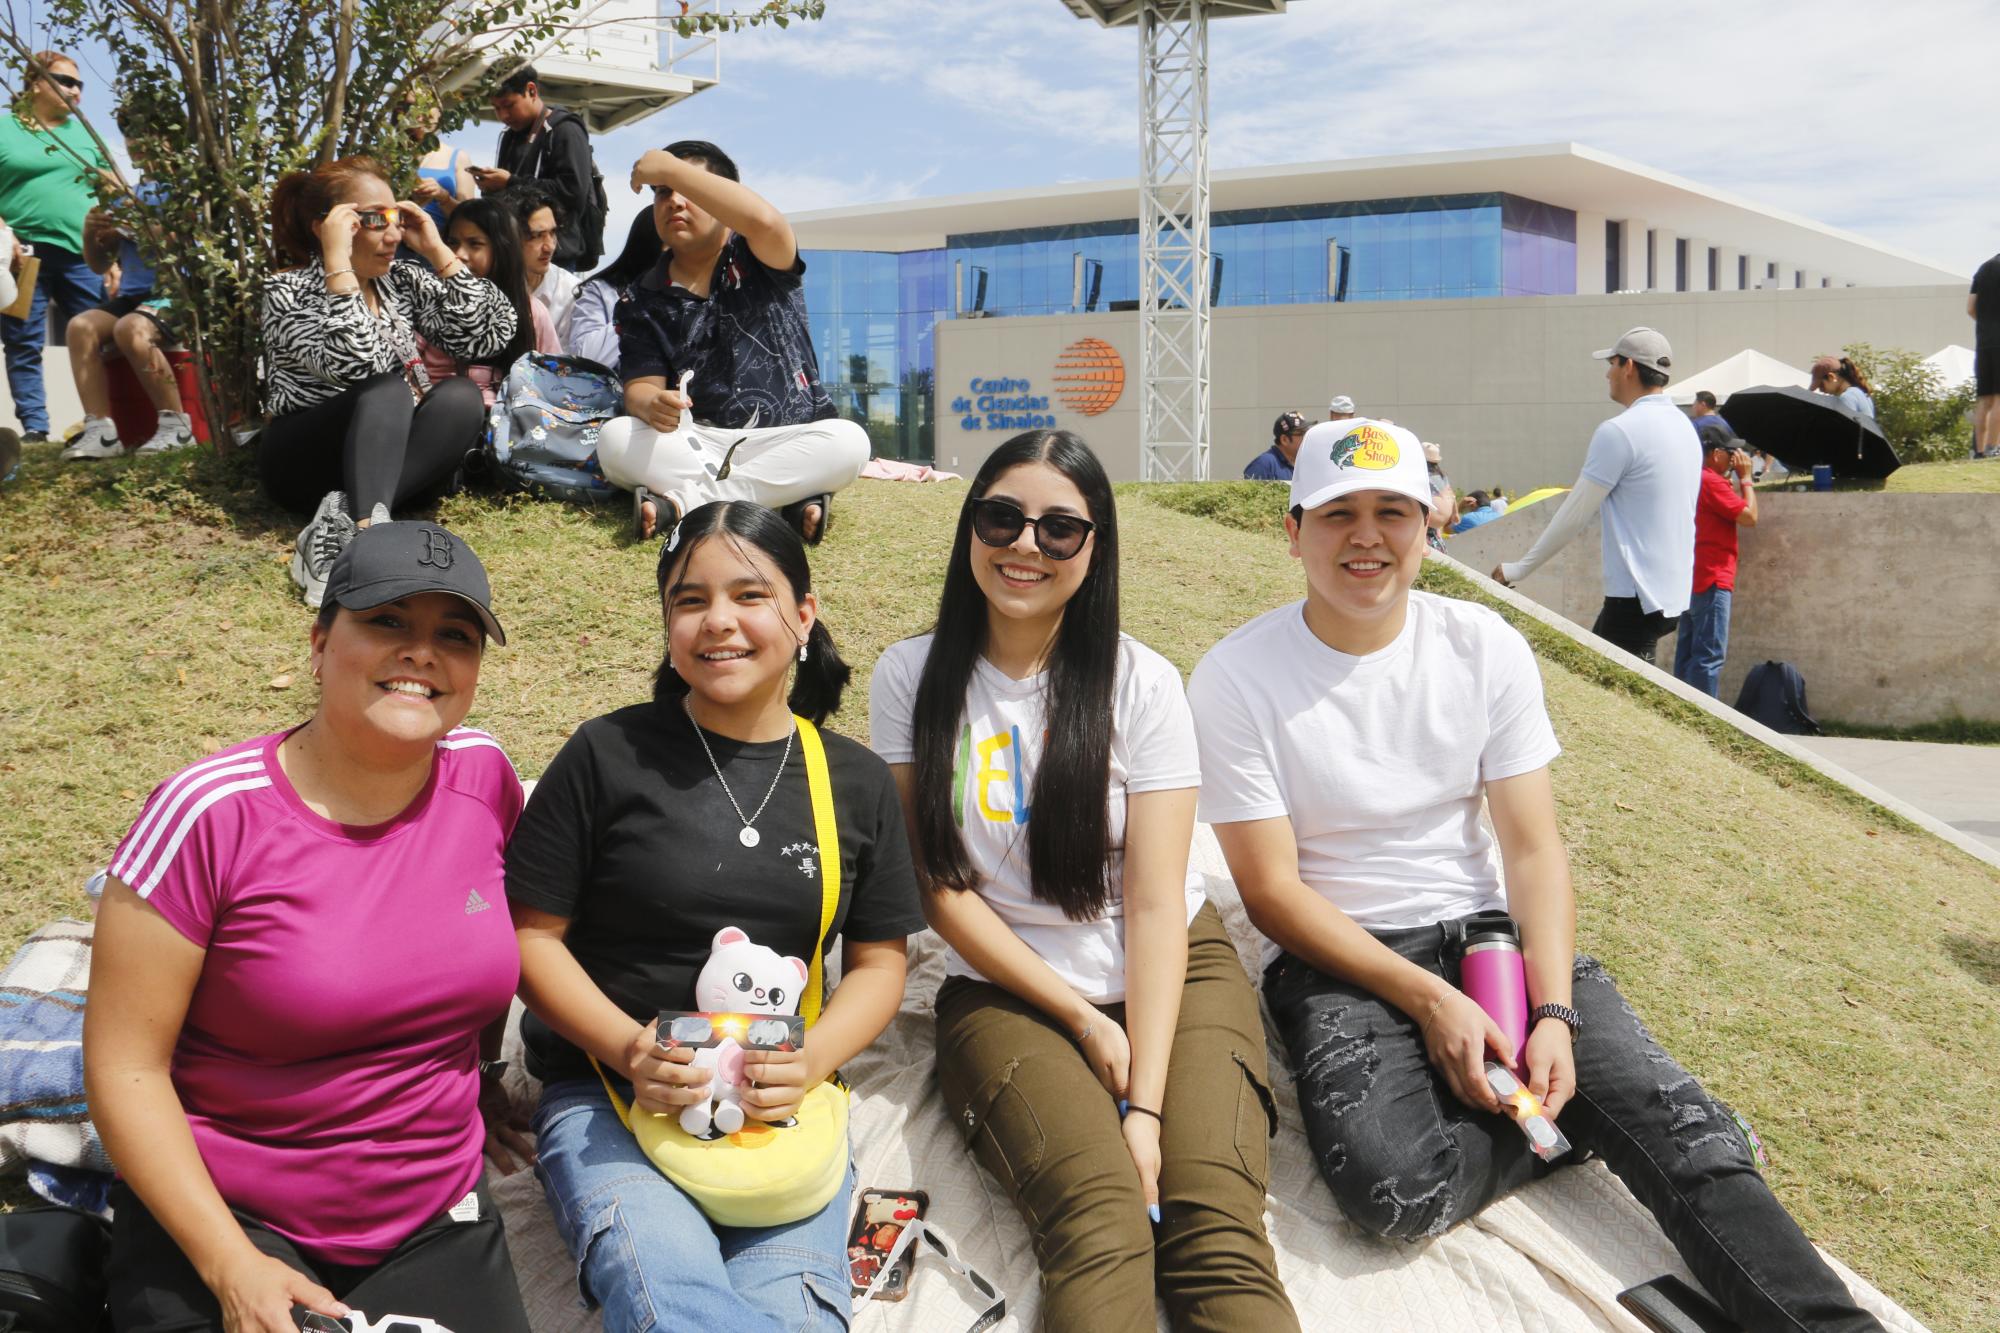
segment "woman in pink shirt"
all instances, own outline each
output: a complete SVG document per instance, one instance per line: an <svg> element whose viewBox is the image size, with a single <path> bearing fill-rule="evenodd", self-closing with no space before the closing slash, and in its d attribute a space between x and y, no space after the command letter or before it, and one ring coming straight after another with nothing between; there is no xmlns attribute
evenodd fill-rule
<svg viewBox="0 0 2000 1333"><path fill-rule="evenodd" d="M499 1219L480 1181L486 1154L506 1169L525 1143L490 1141L480 1111L484 1078L498 1088L492 1063L520 967L504 895L503 850L522 805L521 783L493 738L466 727L487 640L505 643L477 555L445 529L397 521L363 529L337 558L310 641L319 705L303 726L238 744L190 766L157 787L114 855L98 920L84 1046L90 1112L118 1169L109 1299L116 1330L293 1333L295 1305L326 1315L425 1316L461 1333L528 1333Z"/></svg>
<svg viewBox="0 0 2000 1333"><path fill-rule="evenodd" d="M472 361L461 360L419 335L416 342L426 370L433 384L460 374L479 386L488 409L495 405L496 385L503 380L516 359L528 351L556 354L563 353L552 319L541 301L531 295L525 278L520 227L510 207L486 198L460 203L452 213L445 234L446 242L473 275L490 280L507 298L517 313L515 336L495 357Z"/></svg>

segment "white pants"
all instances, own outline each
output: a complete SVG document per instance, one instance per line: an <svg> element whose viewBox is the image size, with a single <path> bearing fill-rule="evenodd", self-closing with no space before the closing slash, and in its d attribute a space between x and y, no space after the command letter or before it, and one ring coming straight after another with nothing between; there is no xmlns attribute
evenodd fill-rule
<svg viewBox="0 0 2000 1333"><path fill-rule="evenodd" d="M686 421L672 433L660 433L634 417L618 417L603 426L597 445L598 460L608 481L627 490L641 485L673 502L683 516L704 503L719 500L745 500L775 508L844 488L856 480L871 455L870 440L862 426L846 419L832 418L798 425L729 431ZM727 456L730 470L726 478L717 476Z"/></svg>

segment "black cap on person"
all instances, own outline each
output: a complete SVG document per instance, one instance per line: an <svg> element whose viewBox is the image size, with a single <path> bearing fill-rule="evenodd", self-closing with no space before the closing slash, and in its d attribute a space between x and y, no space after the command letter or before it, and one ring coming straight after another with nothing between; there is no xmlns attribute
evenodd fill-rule
<svg viewBox="0 0 2000 1333"><path fill-rule="evenodd" d="M350 539L335 562L327 581L325 599L351 611L366 610L416 595L437 591L459 597L476 611L490 639L504 647L505 633L492 611L489 579L478 557L464 541L438 525L404 521L374 523Z"/></svg>

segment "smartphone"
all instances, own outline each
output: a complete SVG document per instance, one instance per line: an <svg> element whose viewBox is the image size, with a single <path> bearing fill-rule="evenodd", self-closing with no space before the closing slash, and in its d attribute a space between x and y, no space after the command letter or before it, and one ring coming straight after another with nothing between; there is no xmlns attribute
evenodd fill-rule
<svg viewBox="0 0 2000 1333"><path fill-rule="evenodd" d="M696 1050L718 1046L724 1038L733 1038L741 1048L748 1050L795 1051L803 1048L804 1019L797 1015L688 1011L660 1011L655 1044L667 1050L683 1047Z"/></svg>
<svg viewBox="0 0 2000 1333"><path fill-rule="evenodd" d="M852 1296L860 1297L880 1274L883 1261L909 1223L924 1218L929 1202L927 1191L873 1187L863 1190L856 1203L847 1243ZM907 1297L918 1247L907 1248L876 1293L877 1300L899 1301Z"/></svg>
<svg viewBox="0 0 2000 1333"><path fill-rule="evenodd" d="M1664 1275L1618 1293L1618 1303L1656 1333L1743 1333L1742 1327L1730 1319L1708 1298L1674 1275Z"/></svg>

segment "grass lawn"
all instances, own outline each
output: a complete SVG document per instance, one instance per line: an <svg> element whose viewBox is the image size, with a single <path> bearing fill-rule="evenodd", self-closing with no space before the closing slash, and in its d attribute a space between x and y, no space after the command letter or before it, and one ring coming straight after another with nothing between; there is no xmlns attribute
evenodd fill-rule
<svg viewBox="0 0 2000 1333"><path fill-rule="evenodd" d="M1983 460L1979 461L1963 460L1953 462L1909 465L1899 468L1882 483L1881 489L1888 492L1919 493L2000 493L2000 463Z"/></svg>
<svg viewBox="0 0 2000 1333"><path fill-rule="evenodd" d="M1772 1184L1813 1236L1940 1331L2000 1328L2000 1063L2000 875L1547 631L1531 625L1564 754L1554 776L1581 904L1580 944L1606 960L1656 1035L1757 1126L1772 1153ZM208 455L60 467L40 449L0 496L0 699L0 942L10 948L38 923L85 910L81 889L158 780L212 748L302 719L312 709L304 614L284 570L297 521L237 497L251 489L246 461ZM513 645L490 654L473 722L497 732L525 775L538 772L577 721L645 695L660 646L652 552L620 541L623 514L460 496L442 513L486 558ZM1282 488L1233 482L1203 487L1122 487L1127 629L1187 670L1230 627L1300 592L1275 526ZM865 737L867 671L885 644L927 626L961 487L869 483L839 498L834 534L814 558L827 618L858 679L835 726ZM1429 587L1469 595L1441 566L1426 573Z"/></svg>
<svg viewBox="0 0 2000 1333"><path fill-rule="evenodd" d="M1836 479L1834 489L1842 491L1874 491L1923 494L2000 493L2000 463L1965 459L1951 462L1912 464L1901 466L1887 478L1879 480ZM1809 489L1810 472L1791 474L1782 481L1760 483L1760 489Z"/></svg>

